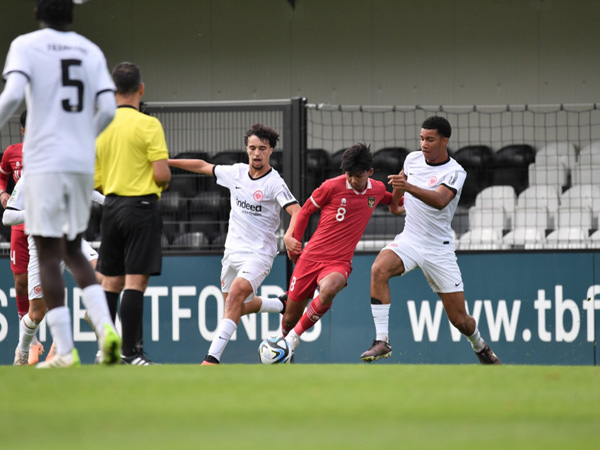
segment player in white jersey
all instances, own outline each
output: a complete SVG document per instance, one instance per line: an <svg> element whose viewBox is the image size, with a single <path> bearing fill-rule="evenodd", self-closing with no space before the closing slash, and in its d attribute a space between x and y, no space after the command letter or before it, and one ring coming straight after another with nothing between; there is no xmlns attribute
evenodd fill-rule
<svg viewBox="0 0 600 450"><path fill-rule="evenodd" d="M400 174L389 176L395 202L403 195L406 214L404 231L381 251L372 265L371 278L371 305L376 331L376 337L371 347L360 356L363 361L368 362L391 356L392 350L389 340L389 312L391 301L389 278L398 276L420 267L430 286L440 297L449 320L468 339L481 364L500 364L500 360L481 337L475 319L466 312L463 281L457 262L452 236L451 221L457 206L466 176L465 170L447 154L447 145L452 132L450 123L443 117L431 116L422 123L420 137L422 151L408 154Z"/></svg>
<svg viewBox="0 0 600 450"><path fill-rule="evenodd" d="M82 289L84 303L96 330L100 332L105 362L111 364L119 362L121 341L110 318L104 292L97 282L93 269L81 251L81 240L89 219L95 160L95 138L111 121L116 108L114 88L103 54L97 46L79 34L66 30L73 18L73 0L37 0L35 14L40 23L40 30L17 37L11 44L3 73L6 84L0 98L0 128L7 121L26 96L28 115L28 128L24 143L24 160L27 182L25 191L26 233L33 235L38 252L42 285L48 309L47 320L56 345L56 357L39 364L39 368L76 366L80 363L73 341L69 308L65 306L64 283L60 270L60 261L64 260L70 268L77 283Z"/></svg>
<svg viewBox="0 0 600 450"><path fill-rule="evenodd" d="M14 365L27 365L30 345L46 313L46 306L41 285L38 256L33 237L30 234L27 238L30 257L27 270L28 286L29 310L19 323L19 341L15 353ZM25 221L25 208L23 192L25 185L25 178L21 178L16 184L8 201L5 213L2 218L3 224L7 226L21 225ZM98 252L92 248L88 242L81 239L81 250L94 269L98 259ZM105 196L93 190L92 201L102 204ZM65 264L61 261L61 271L65 270Z"/></svg>
<svg viewBox="0 0 600 450"><path fill-rule="evenodd" d="M280 300L256 297L257 290L270 271L277 252L276 232L279 228L281 208L291 215L292 231L300 206L277 171L270 166L269 159L277 143L279 136L277 132L261 124L255 124L245 133L244 140L250 164L241 163L230 165L214 165L202 160L168 159L170 166L216 177L217 183L229 189L231 196L231 209L228 234L226 239L224 256L222 260L221 283L225 304L225 314L216 331L216 335L202 364L207 365L218 364L226 345L235 331L242 315L260 312L281 312L285 306ZM287 250L297 254L300 250L299 244L286 234L284 240Z"/></svg>

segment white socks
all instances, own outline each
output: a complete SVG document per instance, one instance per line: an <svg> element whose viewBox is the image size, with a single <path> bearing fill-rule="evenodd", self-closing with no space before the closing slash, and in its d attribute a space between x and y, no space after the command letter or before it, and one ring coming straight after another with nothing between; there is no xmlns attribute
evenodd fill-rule
<svg viewBox="0 0 600 450"><path fill-rule="evenodd" d="M94 329L101 333L104 333L104 325L107 323L113 325L104 291L99 284L94 284L87 287L82 290L82 300L87 310L88 316L93 325Z"/></svg>
<svg viewBox="0 0 600 450"><path fill-rule="evenodd" d="M376 340L382 341L389 342L389 318L390 304L371 304L371 308L375 326L376 332Z"/></svg>
<svg viewBox="0 0 600 450"><path fill-rule="evenodd" d="M39 325L34 322L30 319L28 314L25 314L21 320L19 326L19 341L18 346L20 351L25 353L29 351L30 345L34 337Z"/></svg>
<svg viewBox="0 0 600 450"><path fill-rule="evenodd" d="M297 333L292 329L287 335L285 339L289 346L291 351L295 351L296 348L300 342L300 339Z"/></svg>
<svg viewBox="0 0 600 450"><path fill-rule="evenodd" d="M56 348L56 353L59 355L63 355L70 354L73 350L74 347L71 326L72 326L69 308L65 306L61 306L48 311L46 315L46 320L51 332Z"/></svg>
<svg viewBox="0 0 600 450"><path fill-rule="evenodd" d="M237 328L237 324L233 320L224 318L218 326L216 335L212 342L208 352L209 355L215 357L219 362L223 352L225 348L231 337Z"/></svg>
<svg viewBox="0 0 600 450"><path fill-rule="evenodd" d="M485 344L485 342L481 336L477 326L475 330L475 331L472 335L467 337L467 338L470 342L472 347L475 352L479 352L484 348Z"/></svg>
<svg viewBox="0 0 600 450"><path fill-rule="evenodd" d="M270 312L276 313L281 312L283 308L282 302L277 298L271 298L259 297L262 302L261 306L258 312L260 313L265 312L272 313Z"/></svg>

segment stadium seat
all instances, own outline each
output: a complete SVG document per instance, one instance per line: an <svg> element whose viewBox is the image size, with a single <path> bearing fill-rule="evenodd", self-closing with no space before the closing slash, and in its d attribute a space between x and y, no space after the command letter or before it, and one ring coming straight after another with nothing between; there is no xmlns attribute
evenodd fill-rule
<svg viewBox="0 0 600 450"><path fill-rule="evenodd" d="M474 206L469 209L469 226L470 230L481 229L493 229L498 231L501 233L505 227L504 212L501 207L491 208L483 206Z"/></svg>
<svg viewBox="0 0 600 450"><path fill-rule="evenodd" d="M513 229L528 228L538 229L544 231L549 228L548 223L548 211L546 207L538 207L534 208L530 207L518 206L515 208Z"/></svg>
<svg viewBox="0 0 600 450"><path fill-rule="evenodd" d="M405 217L404 215L398 216L392 214L386 210L375 210L367 225L363 234L363 238L370 239L374 236L391 240L403 230Z"/></svg>
<svg viewBox="0 0 600 450"><path fill-rule="evenodd" d="M177 192L183 197L189 198L195 196L200 190L204 190L208 185L208 177L206 176L190 172L182 169L171 167L172 176L169 185L169 191L173 192ZM176 154L172 159L201 159L206 161L209 155L205 152L195 151L187 151Z"/></svg>
<svg viewBox="0 0 600 450"><path fill-rule="evenodd" d="M504 229L512 229L512 219L516 203L516 196L514 188L511 186L491 186L482 190L476 197L475 202L475 206L487 209L502 209L504 212Z"/></svg>
<svg viewBox="0 0 600 450"><path fill-rule="evenodd" d="M210 242L207 236L203 233L199 231L193 232L187 232L177 235L174 239L171 246L174 249L210 249Z"/></svg>
<svg viewBox="0 0 600 450"><path fill-rule="evenodd" d="M185 219L185 214L187 211L186 202L180 193L176 191L168 190L162 193L159 205L163 219L169 221L174 221L182 219Z"/></svg>
<svg viewBox="0 0 600 450"><path fill-rule="evenodd" d="M509 185L513 187L517 194L524 190L528 185L528 166L535 161L535 151L532 146L525 144L512 144L504 147L499 150L493 155L492 164L492 185Z"/></svg>
<svg viewBox="0 0 600 450"><path fill-rule="evenodd" d="M189 219L185 227L185 232L193 232L200 231L211 241L219 234L226 230L228 223L225 221L220 220L219 213L205 210L190 212Z"/></svg>
<svg viewBox="0 0 600 450"><path fill-rule="evenodd" d="M545 164L539 163L531 163L528 168L529 186L555 186L561 188L566 188L569 184L569 170L563 162L557 161L553 163L549 162Z"/></svg>
<svg viewBox="0 0 600 450"><path fill-rule="evenodd" d="M535 156L535 163L542 165L554 165L557 163L563 163L568 170L572 170L577 162L577 149L574 144L567 142L552 142L539 149Z"/></svg>
<svg viewBox="0 0 600 450"><path fill-rule="evenodd" d="M474 145L460 148L451 156L467 171L467 177L463 186L460 201L460 205L472 205L478 193L487 187L491 185L490 175L493 152L489 146Z"/></svg>
<svg viewBox="0 0 600 450"><path fill-rule="evenodd" d="M382 181L391 192L391 187L387 186L388 180L388 175L393 174L397 174L403 169L404 161L409 152L407 149L400 147L385 147L373 153L373 164L374 172L372 177L377 180Z"/></svg>
<svg viewBox="0 0 600 450"><path fill-rule="evenodd" d="M321 183L327 179L331 171L331 155L323 149L307 149L306 172L306 192L307 198Z"/></svg>
<svg viewBox="0 0 600 450"><path fill-rule="evenodd" d="M502 235L501 231L491 228L488 229L484 228L479 228L477 229L469 230L459 238L458 243L459 243L458 248L461 250L496 250L502 248Z"/></svg>
<svg viewBox="0 0 600 450"><path fill-rule="evenodd" d="M552 229L555 227L555 217L559 207L560 201L559 187L548 185L535 185L526 189L518 195L516 206L527 209L547 208L548 216L548 224L547 228Z"/></svg>
<svg viewBox="0 0 600 450"><path fill-rule="evenodd" d="M246 151L236 150L231 150L227 151L222 151L216 154L211 157L209 162L216 165L230 165L238 163L248 163L249 159Z"/></svg>
<svg viewBox="0 0 600 450"><path fill-rule="evenodd" d="M281 174L283 170L283 151L273 151L270 158L270 163L271 167L272 167Z"/></svg>
<svg viewBox="0 0 600 450"><path fill-rule="evenodd" d="M590 165L594 164L596 165L600 164L600 141L594 141L589 144L581 148L578 158L578 163Z"/></svg>
<svg viewBox="0 0 600 450"><path fill-rule="evenodd" d="M537 228L515 228L515 229L506 234L503 238L503 248L508 249L518 248L531 249L543 249L546 243L545 232Z"/></svg>
<svg viewBox="0 0 600 450"><path fill-rule="evenodd" d="M591 164L583 163L577 163L574 168L572 174L572 185L578 185L593 184L600 185L600 162Z"/></svg>
<svg viewBox="0 0 600 450"><path fill-rule="evenodd" d="M600 248L600 230L596 230L590 237L589 235L588 247L596 249Z"/></svg>
<svg viewBox="0 0 600 450"><path fill-rule="evenodd" d="M228 216L230 208L230 197L229 192L227 189L219 187L219 189L206 191L198 193L195 197L190 200L189 205L189 210L190 214L195 214L205 212L218 213L221 219L226 219Z"/></svg>
<svg viewBox="0 0 600 450"><path fill-rule="evenodd" d="M335 152L331 155L330 172L328 177L331 178L338 176L342 174L340 167L343 154L346 149L342 149Z"/></svg>
<svg viewBox="0 0 600 450"><path fill-rule="evenodd" d="M586 230L586 237L588 236L588 232L592 227L593 220L592 217L592 210L588 206L576 208L562 206L558 213L558 224L557 229L566 228L580 228Z"/></svg>
<svg viewBox="0 0 600 450"><path fill-rule="evenodd" d="M560 198L561 208L569 209L588 208L590 209L593 217L592 226L594 228L600 228L598 221L598 217L600 214L600 185L575 185L563 193Z"/></svg>
<svg viewBox="0 0 600 450"><path fill-rule="evenodd" d="M545 249L580 249L587 248L588 244L588 238L587 234L583 228L558 228L549 234L546 238Z"/></svg>

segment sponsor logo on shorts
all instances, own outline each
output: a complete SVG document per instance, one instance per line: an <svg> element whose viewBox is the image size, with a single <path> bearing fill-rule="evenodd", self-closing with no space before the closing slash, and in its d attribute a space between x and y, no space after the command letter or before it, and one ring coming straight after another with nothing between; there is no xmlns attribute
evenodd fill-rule
<svg viewBox="0 0 600 450"><path fill-rule="evenodd" d="M374 208L376 199L374 198L376 197L368 197L368 205L370 208Z"/></svg>
<svg viewBox="0 0 600 450"><path fill-rule="evenodd" d="M429 187L435 186L438 180L436 176L435 175L431 177L428 183Z"/></svg>

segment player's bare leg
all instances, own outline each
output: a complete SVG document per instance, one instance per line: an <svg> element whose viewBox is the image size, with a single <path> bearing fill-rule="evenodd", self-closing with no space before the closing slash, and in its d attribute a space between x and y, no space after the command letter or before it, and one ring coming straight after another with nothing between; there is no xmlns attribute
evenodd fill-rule
<svg viewBox="0 0 600 450"><path fill-rule="evenodd" d="M467 337L474 351L482 364L500 365L500 360L481 336L474 318L467 313L465 305L464 291L449 293L439 293L449 320L461 333Z"/></svg>
<svg viewBox="0 0 600 450"><path fill-rule="evenodd" d="M389 285L389 279L395 276L403 275L405 268L402 260L395 252L385 249L379 253L374 262L371 269L371 308L376 330L376 336L370 348L361 354L361 359L365 362L371 362L379 359L391 357L392 352L392 348L389 342L389 311L391 303L391 297Z"/></svg>

